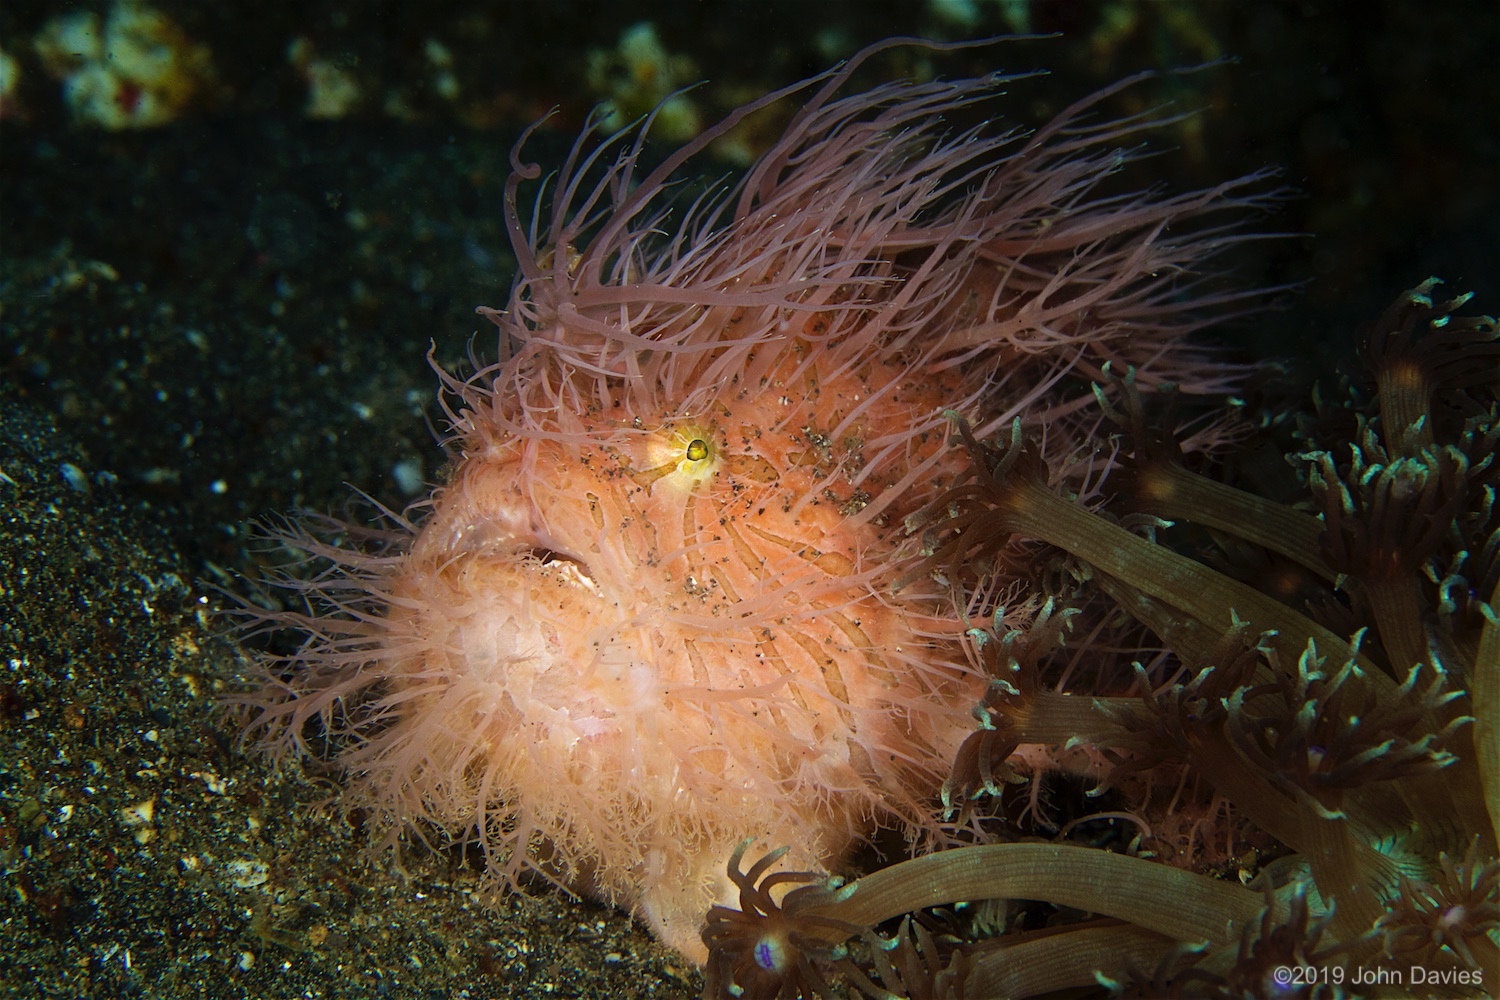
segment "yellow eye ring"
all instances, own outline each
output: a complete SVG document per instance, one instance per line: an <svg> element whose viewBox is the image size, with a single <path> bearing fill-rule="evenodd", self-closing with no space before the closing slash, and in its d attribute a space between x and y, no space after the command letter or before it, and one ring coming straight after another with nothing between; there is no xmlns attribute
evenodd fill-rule
<svg viewBox="0 0 1500 1000"><path fill-rule="evenodd" d="M654 489L657 481L669 477L673 488L691 491L711 480L720 464L720 456L715 434L710 427L697 422L685 423L674 427L667 427L647 438L642 464L646 467L631 473L633 479L642 486Z"/></svg>

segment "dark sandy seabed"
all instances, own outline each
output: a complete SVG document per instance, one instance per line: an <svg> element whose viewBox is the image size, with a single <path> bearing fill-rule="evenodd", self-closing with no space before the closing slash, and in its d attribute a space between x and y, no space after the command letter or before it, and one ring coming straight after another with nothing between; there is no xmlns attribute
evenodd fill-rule
<svg viewBox="0 0 1500 1000"><path fill-rule="evenodd" d="M408 851L404 879L386 857L367 857L362 829L325 805L332 787L294 763L280 771L240 750L217 702L246 656L211 615L256 567L244 524L298 507L338 510L354 485L397 509L411 499L410 480L438 481L444 460L428 429L435 382L424 358L430 343L448 368L462 363L472 333L481 355L492 349L472 307L503 304L511 267L498 210L508 148L527 110L562 104L561 128L536 139L535 157L553 163L591 98L578 77L587 48L609 48L625 24L651 18L669 46L753 92L820 67L813 36L837 28L851 44L893 33L934 34L926 5L757 5L763 24L711 26L716 5L652 3L597 18L579 4L490 15L456 2L423 8L452 46L488 16L487 46L530 30L526 73L460 60L465 90L511 88L513 119L474 129L472 116L430 107L402 122L374 113L333 122L305 122L280 49L299 32L365 55L360 72L400 74L412 13L397 25L359 12L302 25L290 6L237 14L162 4L215 52L225 90L212 107L161 130L111 134L72 126L29 62L26 118L0 120L0 995L54 997L314 997L687 996L700 988L696 973L616 911L546 893L481 905L472 866L459 857ZM1204 107L1201 139L1158 161L1175 182L1204 183L1276 162L1305 194L1267 224L1308 235L1245 262L1247 281L1307 283L1285 310L1223 335L1246 353L1292 355L1308 377L1348 350L1355 326L1430 272L1477 292L1481 310L1500 311L1500 94L1482 56L1500 47L1497 12L1486 5L1160 4L1112 48L1083 50L1093 31L1127 4L1070 4L1069 37L993 56L1007 68L1046 63L1058 71L1029 98L1036 114L1131 70L1236 53L1242 62L1196 78L1185 101ZM52 8L16 3L0 14L0 47L19 52ZM949 76L978 68L973 54L939 68ZM742 50L750 37L767 39L765 58ZM984 7L983 34L1005 27ZM709 90L705 108L733 103Z"/></svg>

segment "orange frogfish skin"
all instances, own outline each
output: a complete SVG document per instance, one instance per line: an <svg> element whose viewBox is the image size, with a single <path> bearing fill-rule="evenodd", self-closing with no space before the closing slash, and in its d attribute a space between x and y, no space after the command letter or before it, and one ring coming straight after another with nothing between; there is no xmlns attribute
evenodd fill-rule
<svg viewBox="0 0 1500 1000"><path fill-rule="evenodd" d="M481 311L500 328L499 360L464 380L442 375L457 464L423 511L360 549L301 538L333 568L299 588L313 596L313 612L261 615L306 634L296 653L264 660L247 725L274 749L298 749L316 728L348 780L344 797L394 838L413 827L480 844L497 885L531 872L630 909L665 942L701 962L700 926L710 905L733 900L724 866L742 840L790 846L786 867L827 867L882 823L934 836L933 800L987 683L963 644L974 615L994 615L1006 574L967 594L938 574L915 574L921 541L905 527L968 467L949 434L955 412L984 437L1021 421L1055 458L1086 449L1097 432L1082 405L1106 364L1136 368L1139 385L1221 392L1235 376L1187 336L1237 299L1184 277L1237 238L1219 217L1257 204L1237 183L1173 196L1095 194L1145 121L1080 121L1091 97L1035 132L951 129L942 119L990 96L999 78L892 84L843 96L850 72L879 46L842 68L752 103L646 174L638 167L648 124L600 144L587 133L532 210L520 196L541 174L515 150L505 206L519 271L506 309ZM685 161L748 114L796 91L805 95L783 136L736 186L691 199L673 183Z"/></svg>

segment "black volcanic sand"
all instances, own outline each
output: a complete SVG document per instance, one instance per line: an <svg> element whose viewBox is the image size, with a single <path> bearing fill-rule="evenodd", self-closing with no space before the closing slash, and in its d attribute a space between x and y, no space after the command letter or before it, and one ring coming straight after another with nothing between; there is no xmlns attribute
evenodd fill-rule
<svg viewBox="0 0 1500 1000"><path fill-rule="evenodd" d="M0 995L63 997L687 996L698 989L697 973L617 911L543 892L483 907L472 863L413 850L404 882L389 858L368 859L362 832L324 805L331 787L294 763L282 773L239 749L215 698L237 673L242 655L208 614L239 572L255 572L242 524L267 512L341 504L355 482L398 509L409 500L390 470L402 461L430 482L444 463L424 420L436 382L424 358L431 336L450 366L462 359L474 302L500 302L509 268L495 210L507 140L473 136L463 146L419 129L350 138L332 130L261 120L140 136L67 135L7 149L0 431L0 660ZM448 162L444 183L432 182L433 164Z"/></svg>

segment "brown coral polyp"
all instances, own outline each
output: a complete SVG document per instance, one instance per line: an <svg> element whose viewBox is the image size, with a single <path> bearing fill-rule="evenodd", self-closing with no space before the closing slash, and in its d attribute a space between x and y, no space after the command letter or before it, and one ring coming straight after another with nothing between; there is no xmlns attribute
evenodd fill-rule
<svg viewBox="0 0 1500 1000"><path fill-rule="evenodd" d="M886 945L896 959L862 958L854 942L873 938L814 931L818 971L840 970L866 995L978 995L982 989L1019 997L1098 983L1123 996L1267 996L1282 991L1277 969L1372 967L1398 958L1458 995L1487 995L1500 973L1496 731L1500 721L1500 620L1487 552L1496 540L1492 440L1500 408L1493 319L1453 314L1468 298L1434 303L1428 282L1398 300L1370 335L1386 343L1404 336L1406 356L1442 360L1420 366L1430 389L1413 394L1409 378L1389 387L1404 398L1387 407L1379 371L1368 372L1375 395L1357 389L1307 417L1291 461L1324 511L1311 540L1306 512L1286 510L1273 519L1323 551L1306 566L1340 565L1336 532L1386 546L1399 557L1325 573L1318 598L1293 608L1200 561L1264 536L1265 525L1240 525L1225 512L1274 505L1220 484L1200 489L1138 425L1119 458L1151 466L1122 477L1126 510L1142 504L1141 475L1159 477L1146 498L1192 520L1202 499L1212 535L1171 534L1168 523L1112 513L1107 481L1081 503L1018 428L1000 440L975 434L957 417L973 465L907 527L923 542L925 572L974 581L989 561L1017 552L1016 535L1043 540L1068 559L1069 581L1018 624L973 629L976 658L993 678L977 713L982 727L961 746L944 795L964 837L981 842L879 870L820 898L808 895L789 916L867 925L915 912ZM1088 755L1098 794L1114 798L1141 833L1129 842L1028 843L1004 801L1041 777L1018 763L1033 741ZM1244 819L1262 847L1232 861L1238 880L1161 837L1197 780ZM1043 900L1055 906L1047 927L983 927L977 919L952 936L914 933L913 926L966 926L948 906L978 899ZM1391 489L1379 467L1349 477L1333 456L1375 455L1424 464L1413 490ZM710 986L730 982L725 939L710 958ZM1077 657L1086 653L1107 660L1078 684ZM1143 409L1127 390L1123 422L1140 422ZM1331 467L1350 500L1330 505ZM1445 482L1438 503L1424 493L1427 474ZM1148 631L1135 633L1108 612L1112 605ZM1402 589L1400 603L1370 595L1383 585ZM1083 816L1057 831L1059 840L1088 825ZM1105 413L1122 423L1119 404L1106 402ZM1481 601L1468 574L1490 587ZM1470 592L1462 614L1453 592Z"/></svg>

